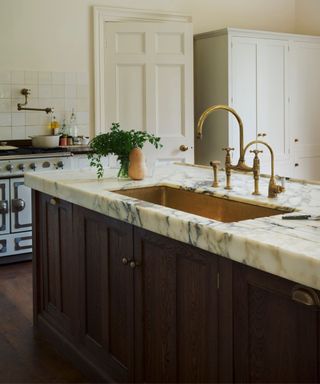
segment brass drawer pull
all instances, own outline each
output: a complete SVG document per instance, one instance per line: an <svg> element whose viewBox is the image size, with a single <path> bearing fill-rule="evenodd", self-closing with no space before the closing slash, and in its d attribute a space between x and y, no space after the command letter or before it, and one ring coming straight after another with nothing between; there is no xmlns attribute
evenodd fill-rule
<svg viewBox="0 0 320 384"><path fill-rule="evenodd" d="M298 286L293 289L292 294L292 300L304 305L311 306L320 306L320 301L319 297L316 292L312 289Z"/></svg>

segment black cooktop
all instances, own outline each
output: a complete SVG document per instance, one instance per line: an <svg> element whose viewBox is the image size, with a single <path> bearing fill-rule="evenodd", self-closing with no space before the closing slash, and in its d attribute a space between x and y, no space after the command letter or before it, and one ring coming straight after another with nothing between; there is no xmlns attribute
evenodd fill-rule
<svg viewBox="0 0 320 384"><path fill-rule="evenodd" d="M17 149L7 150L1 150L0 148L0 156L17 155L21 155L40 154L48 154L48 155L53 153L66 152L65 148L60 147L50 148L40 148L29 146L27 147L18 147Z"/></svg>

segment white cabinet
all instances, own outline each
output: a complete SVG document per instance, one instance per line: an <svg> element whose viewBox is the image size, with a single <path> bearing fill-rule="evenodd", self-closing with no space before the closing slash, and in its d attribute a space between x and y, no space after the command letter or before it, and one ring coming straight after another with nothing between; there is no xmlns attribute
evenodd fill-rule
<svg viewBox="0 0 320 384"><path fill-rule="evenodd" d="M311 37L312 44L307 42L310 37L296 35L232 29L217 31L195 36L195 122L207 106L218 104L226 104L233 107L240 115L244 124L244 143L257 139L268 142L275 152L275 174L290 176L297 176L297 163L304 161L301 156L297 162L298 151L302 150L302 145L312 146L309 153L320 156L320 130L315 129L320 117L317 102L320 97L320 77L318 69L320 65L320 38ZM214 112L205 122L202 141L197 140L195 144L195 153L196 163L207 164L214 159L225 160L221 148L227 146L234 147L233 162L235 163L239 155L239 131L237 123L233 116L223 117L217 115L224 112ZM261 146L263 153L261 157L261 171L270 173L270 155L267 149ZM313 171L305 175L309 178L320 178L320 170L316 175ZM252 165L252 155L247 155L246 160L248 165ZM315 170L317 166L311 166Z"/></svg>

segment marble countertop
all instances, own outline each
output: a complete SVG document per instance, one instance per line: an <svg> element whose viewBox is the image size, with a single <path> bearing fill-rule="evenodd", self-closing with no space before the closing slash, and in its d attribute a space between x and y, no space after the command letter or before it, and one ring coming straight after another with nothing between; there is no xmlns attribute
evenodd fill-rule
<svg viewBox="0 0 320 384"><path fill-rule="evenodd" d="M95 171L90 169L66 170L55 172L28 172L25 176L25 184L37 190L163 235L195 246L208 251L314 288L320 289L320 221L307 220L299 221L282 220L282 214L274 216L229 223L225 223L146 202L114 193L111 191L146 186L162 185L185 189L229 199L257 204L273 208L294 209L301 213L320 215L320 184L286 180L286 191L274 199L267 198L268 178L261 177L260 182L261 196L252 196L253 180L252 175L233 172L231 179L233 188L230 192L224 189L225 182L224 173L219 171L220 187L212 189L212 169L189 165L175 164L157 167L154 172L153 176L141 181L121 180L116 179L117 169L106 169L104 179L97 180Z"/></svg>

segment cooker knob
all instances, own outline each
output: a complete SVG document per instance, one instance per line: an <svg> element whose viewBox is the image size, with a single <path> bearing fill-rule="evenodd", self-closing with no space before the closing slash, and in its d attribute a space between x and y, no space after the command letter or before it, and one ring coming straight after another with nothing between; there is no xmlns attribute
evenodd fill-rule
<svg viewBox="0 0 320 384"><path fill-rule="evenodd" d="M22 171L26 170L25 169L25 164L22 163L18 165L18 169Z"/></svg>
<svg viewBox="0 0 320 384"><path fill-rule="evenodd" d="M30 166L31 169L35 171L37 167L36 163L31 163Z"/></svg>
<svg viewBox="0 0 320 384"><path fill-rule="evenodd" d="M6 169L10 172L12 172L14 167L13 166L12 164L8 164L6 167Z"/></svg>
<svg viewBox="0 0 320 384"><path fill-rule="evenodd" d="M58 168L59 168L63 169L64 165L64 162L62 161L58 161L57 165L56 165L58 170Z"/></svg>

